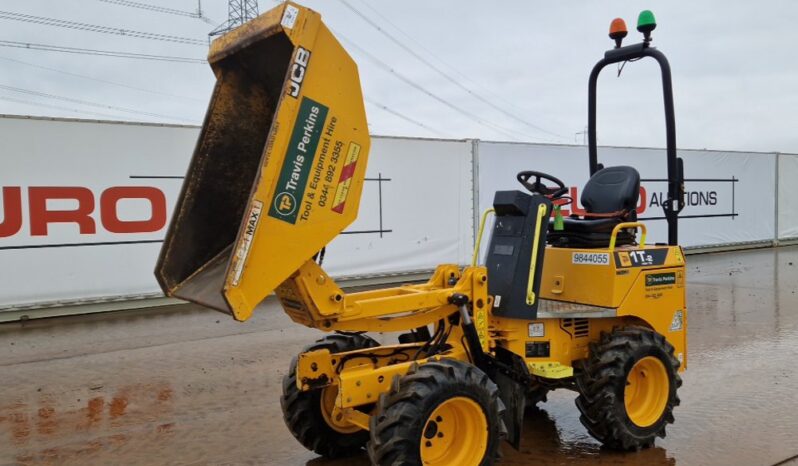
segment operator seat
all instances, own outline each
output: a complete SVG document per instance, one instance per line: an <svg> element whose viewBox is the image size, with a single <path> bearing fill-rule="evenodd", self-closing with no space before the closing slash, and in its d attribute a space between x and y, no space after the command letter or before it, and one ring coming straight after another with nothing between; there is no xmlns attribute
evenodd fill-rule
<svg viewBox="0 0 798 466"><path fill-rule="evenodd" d="M586 213L583 217L573 215L563 219L564 229L559 231L553 229L554 221L549 225L548 244L557 247L584 248L603 248L609 246L612 230L618 223L637 221L636 210L639 197L640 183L640 175L636 169L627 166L606 167L598 171L589 179L584 188L580 199ZM636 229L624 229L619 232L616 239L616 245L634 244L636 237Z"/></svg>

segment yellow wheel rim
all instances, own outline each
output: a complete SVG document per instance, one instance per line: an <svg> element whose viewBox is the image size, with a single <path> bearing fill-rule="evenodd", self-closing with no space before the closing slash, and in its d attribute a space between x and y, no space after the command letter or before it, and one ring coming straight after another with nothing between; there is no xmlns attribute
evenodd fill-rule
<svg viewBox="0 0 798 466"><path fill-rule="evenodd" d="M630 420L639 427L647 427L652 425L660 419L667 404L670 391L668 374L663 363L657 358L653 356L647 356L636 362L627 376L627 381L624 393L624 400L626 412Z"/></svg>
<svg viewBox="0 0 798 466"><path fill-rule="evenodd" d="M467 397L454 397L443 402L434 410L425 423L420 443L421 460L424 465L448 466L476 466L482 462L487 447L489 435L487 418L479 404Z"/></svg>
<svg viewBox="0 0 798 466"><path fill-rule="evenodd" d="M331 428L340 433L349 434L357 432L362 429L357 426L350 423L346 420L342 412L336 407L335 403L338 393L338 388L335 384L322 388L320 400L321 413L325 421Z"/></svg>

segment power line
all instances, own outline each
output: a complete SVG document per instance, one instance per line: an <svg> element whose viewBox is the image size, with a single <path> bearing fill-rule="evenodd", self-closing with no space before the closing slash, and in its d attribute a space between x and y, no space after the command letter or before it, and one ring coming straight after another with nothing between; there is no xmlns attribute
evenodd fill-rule
<svg viewBox="0 0 798 466"><path fill-rule="evenodd" d="M453 104L428 90L392 68L392 67L368 52L344 36L336 33L339 38L348 43L349 47L353 48L359 52L386 71L392 74L407 84L453 110L465 116L483 126L512 138L518 141L518 137L512 134L513 130L491 123L464 109Z"/></svg>
<svg viewBox="0 0 798 466"><path fill-rule="evenodd" d="M112 34L130 37L179 43L192 45L207 46L204 40L154 33L130 30L90 24L36 16L4 11L0 11L0 19L4 19L43 25L108 34Z"/></svg>
<svg viewBox="0 0 798 466"><path fill-rule="evenodd" d="M149 112L123 107L104 104L52 94L5 85L0 84L0 89L40 97L68 102L94 107L109 109L122 112L147 116L196 123L196 122L179 117Z"/></svg>
<svg viewBox="0 0 798 466"><path fill-rule="evenodd" d="M379 108L412 124L426 130L443 137L447 137L447 135L437 130L430 127L429 126L414 119L390 108L383 104L377 102L372 99L368 98L363 98L367 102Z"/></svg>
<svg viewBox="0 0 798 466"><path fill-rule="evenodd" d="M478 100L507 116L523 124L540 132L563 139L567 139L565 137L556 133L547 130L509 112L488 99L468 88L455 78L419 54L413 49L382 28L376 23L353 6L346 0L339 0L343 5L362 19L387 38L450 82Z"/></svg>
<svg viewBox="0 0 798 466"><path fill-rule="evenodd" d="M201 59L185 57L156 55L116 51L101 50L93 49L70 47L31 43L0 40L0 47L7 47L46 51L87 55L104 56L134 59L186 63L207 64L206 59Z"/></svg>
<svg viewBox="0 0 798 466"><path fill-rule="evenodd" d="M208 24L214 24L212 20L202 15L200 8L195 12L164 7L145 3L141 3L128 0L98 0L102 2L128 7L135 8L161 13L188 17L202 20Z"/></svg>
<svg viewBox="0 0 798 466"><path fill-rule="evenodd" d="M461 72L456 68L442 59L422 43L415 39L413 35L407 33L394 23L388 18L373 7L366 0L360 0L361 4L366 7L377 16L392 27L420 49L425 51L428 55L435 59L435 62L440 64L447 68L457 75L463 80L468 82L475 87L479 88L484 92L496 100L501 102L508 106L513 108L522 113L526 111L500 95L494 92L488 87L470 78L468 75Z"/></svg>
<svg viewBox="0 0 798 466"><path fill-rule="evenodd" d="M351 48L355 49L386 71L416 89L453 110L465 116L483 126L512 138L518 141L518 137L511 134L513 130L502 128L501 126L493 124L482 119L470 112L455 105L432 93L422 86L416 83L409 78L396 71L392 67L360 47L355 42L340 34L335 31L335 35L342 40L348 43ZM410 117L401 116L394 110L385 107L384 109L402 118L408 118ZM283 0L271 0L275 3L282 4ZM414 119L412 124L419 124Z"/></svg>
<svg viewBox="0 0 798 466"><path fill-rule="evenodd" d="M519 137L511 133L515 133L525 137L529 137L525 134L517 131L485 120L474 114L452 103L433 93L424 87L394 69L389 65L372 54L368 52L347 37L333 30L336 37L347 43L349 47L356 50L387 72L393 75L407 84L449 108L474 121L482 126L502 134L515 140L519 140ZM276 3L284 3L280 0L272 0Z"/></svg>
<svg viewBox="0 0 798 466"><path fill-rule="evenodd" d="M119 115L88 111L54 105L15 98L7 96L0 96L0 100L23 104L26 105L37 106L55 109L77 113L104 117L108 117L116 119L122 119Z"/></svg>
<svg viewBox="0 0 798 466"><path fill-rule="evenodd" d="M130 7L168 14L197 18L199 17L197 13L183 10L176 9L149 4L136 2L127 0L99 0L99 1L123 6Z"/></svg>
<svg viewBox="0 0 798 466"><path fill-rule="evenodd" d="M32 67L46 70L71 76L107 84L130 89L142 92L169 97L191 100L198 102L205 102L206 100L193 97L171 94L153 90L147 89L89 76L75 73L59 69L35 64L11 58L0 56L0 60L8 61Z"/></svg>

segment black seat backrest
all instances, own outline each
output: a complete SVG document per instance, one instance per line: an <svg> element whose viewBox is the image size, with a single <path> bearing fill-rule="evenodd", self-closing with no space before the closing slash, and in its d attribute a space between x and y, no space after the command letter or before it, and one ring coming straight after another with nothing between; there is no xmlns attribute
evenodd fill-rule
<svg viewBox="0 0 798 466"><path fill-rule="evenodd" d="M635 168L627 166L617 166L604 168L596 172L585 185L581 198L581 202L587 213L611 213L625 210L630 213L634 213L638 204L640 185L640 174Z"/></svg>

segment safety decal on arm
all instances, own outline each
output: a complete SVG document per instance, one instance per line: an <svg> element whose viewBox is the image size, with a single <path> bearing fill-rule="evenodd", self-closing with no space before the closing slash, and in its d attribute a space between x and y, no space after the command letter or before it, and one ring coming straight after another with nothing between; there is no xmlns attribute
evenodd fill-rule
<svg viewBox="0 0 798 466"><path fill-rule="evenodd" d="M344 166L341 172L338 185L335 192L333 205L331 210L338 213L343 213L350 186L352 181L360 152L361 146L353 142L350 142Z"/></svg>

